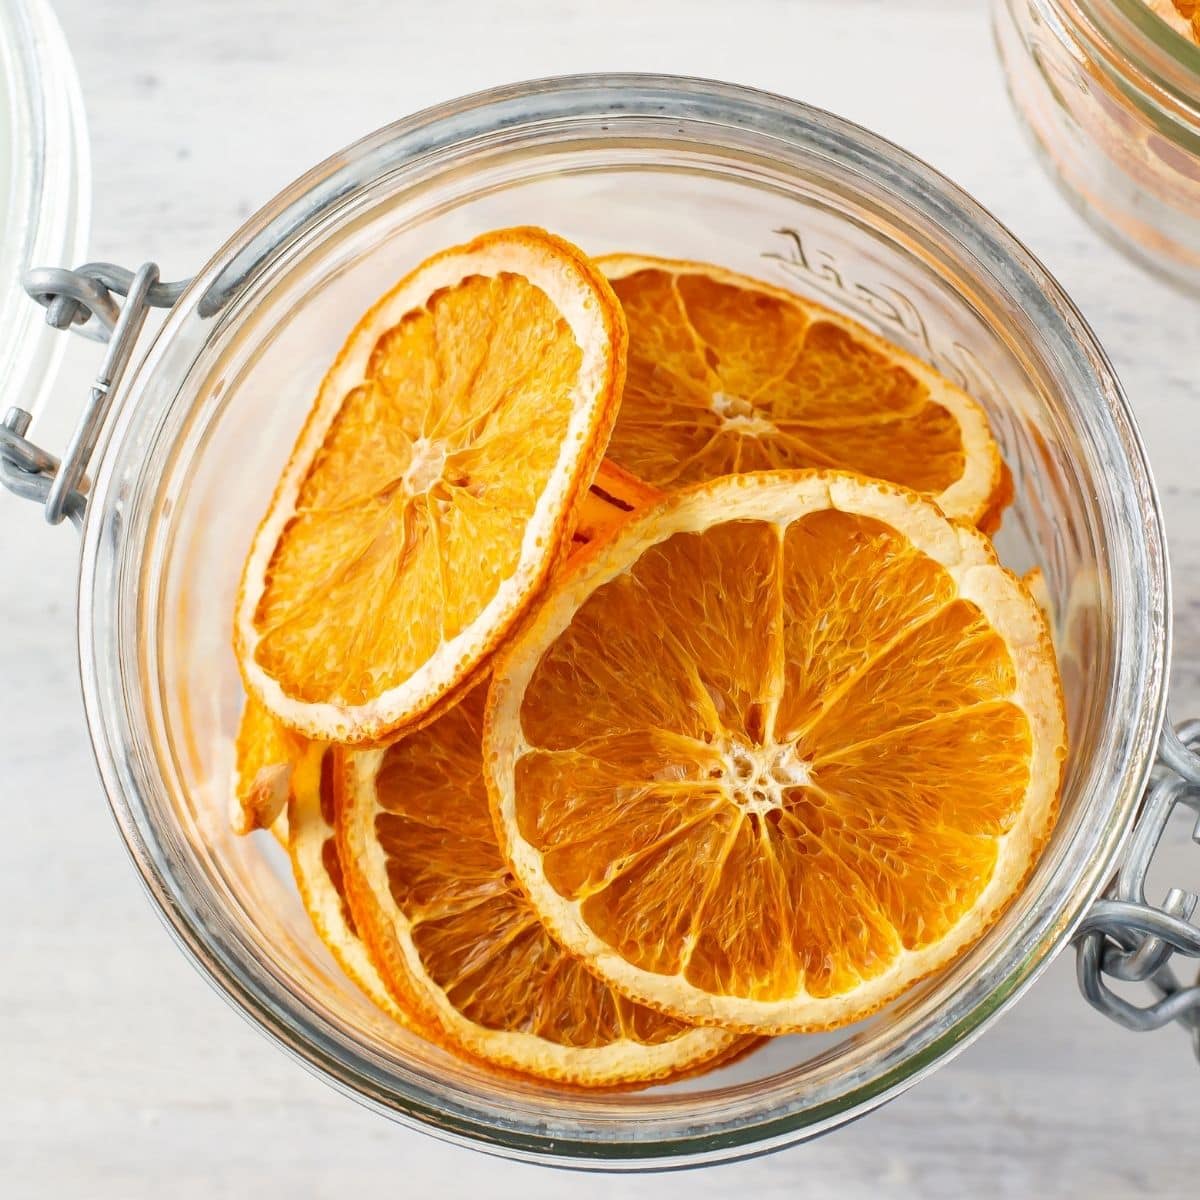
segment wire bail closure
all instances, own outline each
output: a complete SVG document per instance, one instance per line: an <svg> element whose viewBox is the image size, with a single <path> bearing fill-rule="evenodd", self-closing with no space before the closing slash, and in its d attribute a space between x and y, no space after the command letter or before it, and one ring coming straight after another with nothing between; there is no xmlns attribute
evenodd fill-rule
<svg viewBox="0 0 1200 1200"><path fill-rule="evenodd" d="M1190 1032L1196 1057L1200 1061L1200 973L1192 985L1182 983L1170 964L1175 957L1200 960L1200 927L1192 922L1200 897L1180 888L1170 888L1160 907L1149 903L1145 896L1146 877L1156 849L1177 807L1193 808L1198 818L1191 838L1200 845L1200 720L1189 720L1176 729L1166 724L1159 747L1159 764L1146 793L1124 861L1106 897L1094 903L1076 935L1077 979L1087 1002L1124 1028L1140 1032L1158 1029L1176 1020ZM1108 980L1148 983L1157 997L1141 1007L1116 993Z"/></svg>
<svg viewBox="0 0 1200 1200"><path fill-rule="evenodd" d="M66 517L81 526L88 487L86 471L111 405L112 395L121 380L151 307L171 308L188 282L160 283L157 264L147 262L135 272L107 263L89 263L75 270L44 267L27 271L22 282L28 294L47 309L46 323L57 329L69 329L108 345L100 369L93 382L82 413L62 461L26 437L33 417L29 411L13 406L0 423L0 482L16 495L42 503L47 522L58 525ZM125 297L120 305L113 296Z"/></svg>

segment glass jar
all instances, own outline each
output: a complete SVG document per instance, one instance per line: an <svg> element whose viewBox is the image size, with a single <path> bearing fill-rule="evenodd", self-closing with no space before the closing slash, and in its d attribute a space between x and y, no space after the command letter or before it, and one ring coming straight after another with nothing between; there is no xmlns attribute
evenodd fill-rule
<svg viewBox="0 0 1200 1200"><path fill-rule="evenodd" d="M1200 290L1200 47L1173 28L1142 0L994 0L995 31L1012 101L1050 172L1079 211L1119 247L1162 276L1192 291Z"/></svg>
<svg viewBox="0 0 1200 1200"><path fill-rule="evenodd" d="M1152 767L1165 705L1169 606L1163 528L1144 454L1122 392L1091 332L1051 278L986 212L930 168L856 126L787 100L718 83L655 76L574 77L507 87L436 108L377 132L306 174L241 228L184 291L139 365L118 388L87 501L79 595L79 648L87 715L106 792L131 855L163 917L199 968L261 1028L336 1086L392 1117L450 1139L536 1162L624 1168L689 1164L748 1155L815 1135L878 1106L963 1047L1023 991L1070 938L1112 872ZM227 801L241 686L229 641L241 559L322 375L360 311L430 251L514 223L543 223L595 253L626 250L709 260L771 280L850 313L961 382L986 406L1016 479L1016 500L999 537L1003 555L1014 568L1042 567L1064 672L1073 746L1057 831L1022 893L974 950L870 1019L838 1032L776 1039L745 1060L710 1075L631 1095L592 1095L495 1076L390 1026L338 971L305 919L285 857L266 835L239 840L229 829Z"/></svg>

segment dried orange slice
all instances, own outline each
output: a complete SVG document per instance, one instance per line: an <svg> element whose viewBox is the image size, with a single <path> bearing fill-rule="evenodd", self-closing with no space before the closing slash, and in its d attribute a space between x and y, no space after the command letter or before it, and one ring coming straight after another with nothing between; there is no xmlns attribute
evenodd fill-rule
<svg viewBox="0 0 1200 1200"><path fill-rule="evenodd" d="M842 468L905 485L933 497L950 516L997 524L1005 496L1001 457L981 407L932 368L842 315L765 283L710 265L627 255L598 258L626 312L630 336L628 372L623 399L608 451L611 460L653 486L669 489L741 471L784 468Z"/></svg>
<svg viewBox="0 0 1200 1200"><path fill-rule="evenodd" d="M345 893L344 877L336 843L334 825L333 752L328 746L312 743L295 764L293 786L288 806L288 836L287 845L298 890L317 934L331 952L341 969L381 1010L407 1029L417 1028L410 1013L394 1000L377 971L358 933Z"/></svg>
<svg viewBox="0 0 1200 1200"><path fill-rule="evenodd" d="M509 1070L576 1085L610 1087L663 1081L725 1060L744 1049L744 1039L723 1030L695 1028L627 1000L597 979L549 936L501 857L490 815L482 767L481 742L486 687L481 687L436 721L385 749L339 752L338 841L354 918L391 990L460 1050Z"/></svg>
<svg viewBox="0 0 1200 1200"><path fill-rule="evenodd" d="M520 637L498 658L486 720L486 779L503 851L547 929L617 990L676 1017L762 1033L828 1028L858 1019L959 954L983 934L1019 889L1047 837L1056 813L1066 740L1061 690L1044 618L1019 580L999 565L988 538L909 490L837 472L769 472L730 477L676 492L567 571Z"/></svg>
<svg viewBox="0 0 1200 1200"><path fill-rule="evenodd" d="M608 283L577 249L540 230L497 231L429 259L382 298L359 322L327 375L243 568L235 622L235 648L247 688L283 723L312 739L361 743L419 723L463 691L536 596L566 552L585 490L599 465L622 388L625 353L625 323Z"/></svg>
<svg viewBox="0 0 1200 1200"><path fill-rule="evenodd" d="M280 725L265 707L253 697L247 697L241 716L235 742L235 776L230 816L233 832L244 835L258 829L279 828L286 845L286 809L291 787L293 764L304 748L304 740Z"/></svg>

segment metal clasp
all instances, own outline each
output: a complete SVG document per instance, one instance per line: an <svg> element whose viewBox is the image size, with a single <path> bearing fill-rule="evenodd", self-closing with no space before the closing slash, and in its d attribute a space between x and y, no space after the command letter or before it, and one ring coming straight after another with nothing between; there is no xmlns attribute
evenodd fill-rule
<svg viewBox="0 0 1200 1200"><path fill-rule="evenodd" d="M74 270L43 268L27 271L22 283L31 297L47 308L47 323L57 329L70 329L108 344L101 367L92 384L85 406L62 461L26 437L32 418L27 410L11 407L0 424L0 482L15 494L42 503L48 523L59 524L65 517L80 525L86 505L86 472L117 387L130 360L150 307L171 307L188 283L159 283L157 264L146 263L135 273L108 263L91 263ZM119 305L113 295L125 297Z"/></svg>
<svg viewBox="0 0 1200 1200"><path fill-rule="evenodd" d="M1193 892L1171 887L1160 907L1148 903L1145 894L1146 878L1153 856L1175 810L1182 805L1196 810L1198 817L1192 839L1200 844L1200 721L1191 720L1176 728L1165 727L1159 749L1159 764L1146 795L1124 863L1107 896L1095 904L1076 933L1078 982L1087 1001L1128 1030L1147 1031L1177 1021L1190 1031L1196 1056L1200 1060L1200 975L1192 986L1181 982L1170 964L1175 956L1200 960L1200 928L1191 921L1200 899ZM1116 994L1107 979L1149 983L1157 998L1142 1007Z"/></svg>

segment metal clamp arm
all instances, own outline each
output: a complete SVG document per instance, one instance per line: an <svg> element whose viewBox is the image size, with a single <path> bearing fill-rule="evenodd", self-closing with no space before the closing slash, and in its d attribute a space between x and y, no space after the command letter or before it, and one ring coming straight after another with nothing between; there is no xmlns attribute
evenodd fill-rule
<svg viewBox="0 0 1200 1200"><path fill-rule="evenodd" d="M1200 1060L1200 974L1193 985L1181 982L1170 963L1185 958L1200 962L1200 927L1192 922L1199 901L1195 893L1172 887L1159 907L1146 901L1145 881L1153 856L1175 811L1182 806L1196 810L1198 818L1192 836L1200 844L1200 720L1164 729L1159 751L1159 765L1147 793L1123 866L1107 897L1096 903L1076 933L1078 982L1087 1002L1127 1029L1144 1032L1177 1021L1190 1031L1196 1055ZM1156 997L1141 1007L1116 993L1108 980L1148 983Z"/></svg>
<svg viewBox="0 0 1200 1200"><path fill-rule="evenodd" d="M58 525L66 516L79 525L86 505L87 484L85 474L111 404L111 399L129 362L150 307L171 307L188 283L159 283L157 265L147 262L135 273L107 263L91 263L74 270L44 268L28 271L23 282L28 293L47 308L47 323L58 329L71 329L108 344L105 356L62 461L27 438L32 414L19 407L10 408L0 425L0 482L16 494L43 504L47 521ZM119 305L113 295L126 297Z"/></svg>

